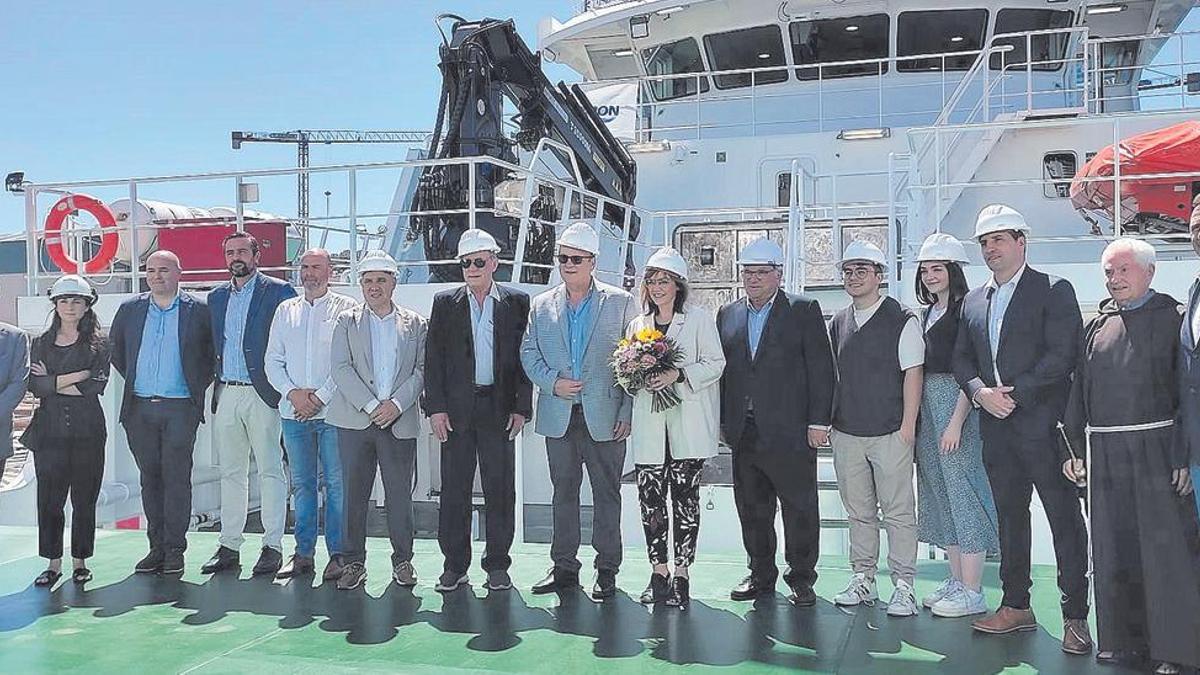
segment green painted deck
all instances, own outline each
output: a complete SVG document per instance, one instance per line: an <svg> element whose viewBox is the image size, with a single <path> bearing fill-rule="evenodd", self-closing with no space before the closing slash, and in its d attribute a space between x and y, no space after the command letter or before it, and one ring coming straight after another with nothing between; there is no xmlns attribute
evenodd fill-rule
<svg viewBox="0 0 1200 675"><path fill-rule="evenodd" d="M533 596L528 590L549 565L547 545L519 545L514 552L514 590L488 594L478 568L471 571L475 585L444 597L432 589L442 561L435 541L417 540L415 561L421 583L412 590L390 584L386 539L369 540L368 579L365 591L337 592L332 586L249 578L256 551L245 545L242 575L200 576L198 568L216 546L216 534L193 532L183 578L132 575L132 565L146 552L143 532L101 531L91 566L96 578L81 589L66 577L52 590L34 588L31 581L45 566L36 553L36 530L0 527L0 673L234 673L491 672L552 673L705 671L883 673L890 674L1028 672L1117 674L1121 669L1097 666L1091 657L1071 657L1060 652L1061 626L1053 568L1035 569L1034 609L1044 628L1036 632L997 637L973 634L968 619L888 618L881 604L846 612L827 600L846 583L845 560L822 558L817 592L821 597L816 608L794 609L782 595L752 603L730 602L727 591L745 574L741 556L705 557L694 566L692 610L648 609L635 602L649 575L642 549L628 548L617 598L598 604L581 592L564 596ZM947 572L943 563L921 563L917 592L930 591ZM994 607L1000 596L994 564L985 579L988 602ZM891 584L881 575L881 594L890 594Z"/></svg>

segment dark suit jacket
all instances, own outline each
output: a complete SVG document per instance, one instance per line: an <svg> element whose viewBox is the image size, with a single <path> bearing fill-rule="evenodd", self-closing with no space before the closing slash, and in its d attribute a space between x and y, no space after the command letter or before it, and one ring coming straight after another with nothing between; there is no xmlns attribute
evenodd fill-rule
<svg viewBox="0 0 1200 675"><path fill-rule="evenodd" d="M213 353L209 309L203 300L186 292L180 292L179 337L184 376L189 388L190 396L198 416L203 420L203 405L205 393L213 377ZM110 330L112 364L125 380L120 421L126 420L133 397L137 363L148 307L151 301L149 292L123 302L117 311Z"/></svg>
<svg viewBox="0 0 1200 675"><path fill-rule="evenodd" d="M1026 267L1009 303L1001 329L995 369L992 360L988 330L991 289L987 285L971 290L963 300L953 362L954 376L969 398L981 388L996 386L994 370L998 369L1002 384L1014 387L1010 395L1017 404L1016 410L1005 420L1013 431L1025 437L1042 438L1054 434L1056 425L1063 415L1081 336L1082 320L1074 289L1069 281ZM983 412L984 431L1001 421Z"/></svg>
<svg viewBox="0 0 1200 675"><path fill-rule="evenodd" d="M281 395L269 383L265 370L264 363L270 328L275 311L280 303L298 294L290 284L259 272L257 283L249 308L243 342L244 357L252 383L260 398L272 408L277 408ZM221 387L220 380L222 374L225 320L233 282L226 282L209 292L208 303L212 318L211 324L215 358L214 378L218 381L212 401L212 408L215 413Z"/></svg>
<svg viewBox="0 0 1200 675"><path fill-rule="evenodd" d="M762 449L790 449L807 446L807 426L812 425L830 425L835 379L832 351L821 308L817 300L801 295L788 294L780 290L776 296L762 334L755 358L751 360L748 333L748 301L744 299L725 305L718 311L717 324L727 364L721 379L721 427L724 438L735 450L742 436L748 398L753 398L755 418Z"/></svg>
<svg viewBox="0 0 1200 675"><path fill-rule="evenodd" d="M1180 333L1179 362L1179 420L1181 429L1178 437L1186 445L1192 465L1200 464L1200 350L1196 349L1200 337L1192 334L1192 318L1200 291L1200 279L1191 286L1188 298L1187 310L1183 318Z"/></svg>
<svg viewBox="0 0 1200 675"><path fill-rule="evenodd" d="M439 292L434 298L427 333L425 356L425 391L424 408L427 415L444 412L449 414L452 422L469 420L474 406L474 376L475 362L471 323L471 308L466 285L456 289ZM532 416L532 385L520 363L520 347L529 316L529 296L521 291L496 284L499 300L494 304L493 325L493 363L496 400L502 402L502 408L496 411L505 418L512 413L522 414L528 421Z"/></svg>

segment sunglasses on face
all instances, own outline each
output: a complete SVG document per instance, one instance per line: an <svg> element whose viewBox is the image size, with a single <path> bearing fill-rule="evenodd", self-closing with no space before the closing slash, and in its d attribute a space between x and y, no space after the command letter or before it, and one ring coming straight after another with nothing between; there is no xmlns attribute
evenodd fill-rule
<svg viewBox="0 0 1200 675"><path fill-rule="evenodd" d="M477 258L475 259L461 259L460 264L464 270L468 269L473 265L477 268L482 269L488 264L488 260L484 258Z"/></svg>
<svg viewBox="0 0 1200 675"><path fill-rule="evenodd" d="M572 255L558 254L557 259L558 263L564 265L569 262L574 265L580 265L585 261L595 257L592 255L583 256L577 255Z"/></svg>

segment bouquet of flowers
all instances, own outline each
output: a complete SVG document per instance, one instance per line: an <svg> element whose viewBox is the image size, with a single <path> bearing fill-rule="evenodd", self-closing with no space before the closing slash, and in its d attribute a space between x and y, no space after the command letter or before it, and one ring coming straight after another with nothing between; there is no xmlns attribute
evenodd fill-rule
<svg viewBox="0 0 1200 675"><path fill-rule="evenodd" d="M612 358L612 365L617 383L631 396L649 387L649 378L676 367L683 359L684 354L675 341L654 328L646 328L637 332L633 337L620 340ZM670 409L681 401L674 384L653 392L652 410L657 413Z"/></svg>

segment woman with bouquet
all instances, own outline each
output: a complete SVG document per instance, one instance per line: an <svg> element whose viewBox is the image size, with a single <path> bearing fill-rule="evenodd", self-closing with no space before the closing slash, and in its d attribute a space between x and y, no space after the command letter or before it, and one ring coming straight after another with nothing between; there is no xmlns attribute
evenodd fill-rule
<svg viewBox="0 0 1200 675"><path fill-rule="evenodd" d="M654 253L647 262L640 296L645 313L632 320L614 358L617 381L634 397L631 442L637 474L641 513L652 570L651 581L640 599L647 604L663 601L686 610L690 600L688 568L694 561L699 523L699 486L704 460L717 454L719 419L719 381L725 361L714 317L704 309L688 304L688 267L681 254L668 246ZM668 560L668 531L673 530L674 560ZM671 498L673 527L669 527L667 499Z"/></svg>

